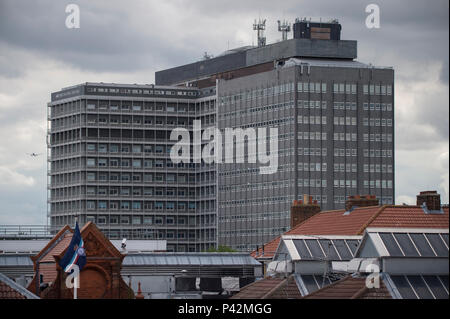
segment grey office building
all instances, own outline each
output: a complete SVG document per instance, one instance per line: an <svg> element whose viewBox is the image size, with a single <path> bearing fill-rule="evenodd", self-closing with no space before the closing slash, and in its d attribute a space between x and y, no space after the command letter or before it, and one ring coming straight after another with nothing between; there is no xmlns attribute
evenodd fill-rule
<svg viewBox="0 0 450 319"><path fill-rule="evenodd" d="M49 213L52 226L59 228L66 224L74 224L76 217L81 225L92 220L110 239L167 239L167 251L201 251L215 246L217 241L216 186L216 170L214 166L204 164L184 163L174 164L170 159L170 149L175 142L170 140L170 133L175 126L191 131L194 118L214 126L215 120L215 97L199 96L200 91L194 88L182 88L146 85L125 85L101 83L86 83L63 89L52 94L52 99L48 106L49 134L48 138L49 154Z"/></svg>
<svg viewBox="0 0 450 319"><path fill-rule="evenodd" d="M347 196L359 194L377 195L381 203L394 203L394 70L388 67L377 67L357 61L357 42L340 39L341 26L335 21L328 23L311 23L298 20L294 25L294 38L259 47L249 46L230 50L219 56L155 73L156 86L121 86L101 84L87 84L55 93L50 104L55 110L76 107L76 111L66 111L62 114L52 112L51 143L51 222L62 224L77 214L87 219L97 218L97 224L111 236L150 236L167 239L169 248L175 250L200 250L213 244L227 245L239 250L251 250L289 229L291 201L310 195L324 210L343 208ZM203 127L234 128L278 128L278 168L274 174L261 174L262 163L204 164L190 164L186 167L175 167L170 161L166 152L174 142L168 139L172 126L181 118L191 131L193 119L201 119ZM64 173L71 160L79 164L77 188L69 187ZM111 160L123 158L129 161L129 166L111 167ZM162 153L145 153L146 144L153 148L164 146ZM90 88L117 89L117 93L89 92ZM123 93L127 91L152 91L153 95ZM117 145L119 152L111 154L111 145ZM154 96L156 92L174 92L164 96ZM121 153L122 145L129 145L128 153ZM100 174L107 175L108 181L100 181ZM145 166L145 160L153 160L151 167ZM117 181L110 181L116 172L119 176ZM123 179L121 174L129 174L129 181ZM177 192L185 188L183 199ZM66 138L74 138L77 142L66 142ZM181 95L177 92L192 92L191 95ZM154 109L145 109L149 102ZM122 204L128 201L129 209Z"/></svg>

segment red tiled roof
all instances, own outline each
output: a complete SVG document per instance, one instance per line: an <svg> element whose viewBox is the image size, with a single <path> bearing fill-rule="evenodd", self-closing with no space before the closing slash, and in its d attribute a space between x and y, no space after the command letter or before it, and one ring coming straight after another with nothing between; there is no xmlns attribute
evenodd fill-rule
<svg viewBox="0 0 450 319"><path fill-rule="evenodd" d="M0 299L26 299L24 296L17 291L12 288L8 285L6 283L0 282Z"/></svg>
<svg viewBox="0 0 450 319"><path fill-rule="evenodd" d="M73 235L72 233L66 233L62 239L48 252L44 255L44 257L39 261L42 263L51 262L55 262L54 256L60 255L68 246L69 245Z"/></svg>
<svg viewBox="0 0 450 319"><path fill-rule="evenodd" d="M425 214L422 208L418 206L406 206L387 205L383 206L377 206L356 208L347 215L344 215L346 209L319 212L285 233L283 235L362 235L367 227L415 228L449 228L449 208L444 208L444 214ZM250 255L256 258L272 258L278 247L281 237L281 235L264 245L264 255L262 256L262 248L258 250L258 257L255 250Z"/></svg>
<svg viewBox="0 0 450 319"><path fill-rule="evenodd" d="M23 287L10 278L0 272L0 299L38 299L38 297L31 293L24 287Z"/></svg>
<svg viewBox="0 0 450 319"><path fill-rule="evenodd" d="M444 214L425 214L422 208L418 206L388 206L383 211L375 220L370 223L369 227L378 227L411 228L449 228L449 208L443 208Z"/></svg>
<svg viewBox="0 0 450 319"><path fill-rule="evenodd" d="M269 298L274 299L298 299L302 297L299 291L294 278L291 276L287 278L282 278L268 277L254 282L242 288L239 293L231 297L231 299L265 299Z"/></svg>
<svg viewBox="0 0 450 319"><path fill-rule="evenodd" d="M366 278L355 278L348 276L327 286L316 291L302 298L309 299L392 299L391 295L382 281L380 281L380 288L367 288L365 282Z"/></svg>

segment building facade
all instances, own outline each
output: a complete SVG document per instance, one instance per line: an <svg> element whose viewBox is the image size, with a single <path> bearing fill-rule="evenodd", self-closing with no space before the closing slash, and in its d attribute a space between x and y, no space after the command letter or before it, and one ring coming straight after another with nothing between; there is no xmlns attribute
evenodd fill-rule
<svg viewBox="0 0 450 319"><path fill-rule="evenodd" d="M393 70L389 68L377 68L354 61L328 61L300 59L293 59L274 70L230 80L219 80L218 85L218 124L219 128L234 127L278 127L278 169L276 173L267 175L259 173L261 164L225 164L219 166L219 190L218 194L219 212L219 242L234 247L247 250L263 244L278 234L288 230L290 217L290 206L293 200L301 199L304 193L309 195L325 210L344 208L347 197L356 194L371 194L376 196L382 204L394 203L394 149Z"/></svg>
<svg viewBox="0 0 450 319"><path fill-rule="evenodd" d="M168 251L199 251L207 249L216 244L216 169L210 165L189 163L172 163L169 152L175 141L170 141L170 134L173 128L180 127L191 131L194 118L215 125L215 97L200 96L200 91L193 88L160 87L149 85L126 85L95 83L84 83L52 94L52 100L48 105L49 215L52 226L56 227L74 223L76 217L81 224L92 221L111 239L168 239Z"/></svg>
<svg viewBox="0 0 450 319"><path fill-rule="evenodd" d="M387 67L378 67L357 62L357 41L340 40L341 25L336 22L314 24L298 20L294 25L294 38L258 47L249 46L230 50L216 57L157 72L155 76L156 86L88 83L54 93L49 108L50 131L49 135L50 213L52 224L62 225L78 215L84 221L93 220L111 238L125 237L167 239L168 250L185 251L201 250L219 244L246 251L252 250L289 229L291 202L307 194L325 210L343 208L348 195L373 194L384 204L394 203L394 69ZM170 132L176 127L186 128L193 134L193 120L201 120L202 128L214 127L223 132L227 129L263 129L277 128L277 163L276 172L261 175L262 163L193 163L174 165L167 154L175 142L169 140ZM244 141L231 141L233 148L242 142L247 152L249 140L246 135Z"/></svg>

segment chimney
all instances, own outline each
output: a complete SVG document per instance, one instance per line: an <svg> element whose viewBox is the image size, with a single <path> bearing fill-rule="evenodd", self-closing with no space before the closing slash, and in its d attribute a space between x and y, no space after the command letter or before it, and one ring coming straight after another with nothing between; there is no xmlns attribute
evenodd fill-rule
<svg viewBox="0 0 450 319"><path fill-rule="evenodd" d="M379 200L377 199L375 195L352 195L354 196L349 196L345 204L345 207L346 211L350 211L353 207L361 207L378 206L379 204Z"/></svg>
<svg viewBox="0 0 450 319"><path fill-rule="evenodd" d="M144 295L142 293L141 288L141 284L142 283L138 282L138 290L135 298L138 299L144 299Z"/></svg>
<svg viewBox="0 0 450 319"><path fill-rule="evenodd" d="M291 220L290 225L291 229L293 228L307 219L320 212L320 205L318 205L317 201L312 202L312 196L304 195L303 200L294 200L293 204L291 207Z"/></svg>
<svg viewBox="0 0 450 319"><path fill-rule="evenodd" d="M440 194L437 193L437 191L423 191L418 195L417 196L417 206L422 206L425 202L428 209L429 210L441 210Z"/></svg>

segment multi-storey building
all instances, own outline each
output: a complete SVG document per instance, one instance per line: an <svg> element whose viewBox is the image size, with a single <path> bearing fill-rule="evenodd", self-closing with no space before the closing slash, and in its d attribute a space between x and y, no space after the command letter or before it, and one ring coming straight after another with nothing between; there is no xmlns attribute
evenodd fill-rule
<svg viewBox="0 0 450 319"><path fill-rule="evenodd" d="M335 21L328 23L295 22L294 38L261 47L244 47L228 51L217 57L157 72L155 76L156 86L97 84L88 83L52 94L51 111L51 211L52 224L64 224L76 215L86 220L95 218L101 229L111 237L123 236L164 238L168 240L168 248L175 250L201 250L218 243L242 250L252 250L288 229L291 201L309 194L326 210L344 208L346 197L357 194L374 194L384 203L394 203L394 73L392 68L374 66L356 61L356 41L340 40L341 26ZM227 128L278 128L277 170L271 174L261 174L260 169L265 165L260 163L198 164L173 165L167 153L174 142L169 140L170 131L177 125L191 130L194 119L202 121L203 128L214 126L223 131ZM79 166L71 170L69 163Z"/></svg>
<svg viewBox="0 0 450 319"><path fill-rule="evenodd" d="M75 217L82 223L93 220L109 238L130 238L167 239L169 251L198 251L207 249L216 244L216 170L212 165L189 163L172 163L169 152L175 141L170 141L170 132L177 126L191 131L193 120L198 119L211 125L215 123L215 98L206 96L194 88L181 88L146 85L127 85L96 83L87 83L63 89L52 94L52 100L48 105L49 135L49 210L52 226L60 226L74 223Z"/></svg>
<svg viewBox="0 0 450 319"><path fill-rule="evenodd" d="M218 192L219 244L224 244L242 250L250 250L266 242L289 227L290 207L293 199L301 199L303 194L308 194L326 210L343 208L348 195L363 194L377 195L381 203L394 203L394 70L389 67L378 67L356 61L357 51L357 41L341 40L341 26L336 20L326 23L296 20L293 39L258 47L244 47L228 51L217 57L162 71L156 73L156 84L184 85L205 88L211 87L217 90L217 122L219 128L247 128L278 127L278 171L267 176L259 173L260 164L218 164Z"/></svg>

